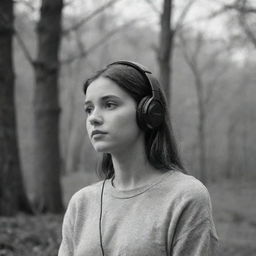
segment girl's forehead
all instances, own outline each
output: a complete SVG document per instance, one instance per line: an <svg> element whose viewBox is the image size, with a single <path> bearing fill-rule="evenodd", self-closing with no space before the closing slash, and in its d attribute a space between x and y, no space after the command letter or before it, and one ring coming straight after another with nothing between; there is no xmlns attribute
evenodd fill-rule
<svg viewBox="0 0 256 256"><path fill-rule="evenodd" d="M110 95L116 96L121 98L124 97L130 97L126 91L113 81L107 78L103 77L100 77L91 82L92 83L88 86L85 97L85 101L90 101Z"/></svg>

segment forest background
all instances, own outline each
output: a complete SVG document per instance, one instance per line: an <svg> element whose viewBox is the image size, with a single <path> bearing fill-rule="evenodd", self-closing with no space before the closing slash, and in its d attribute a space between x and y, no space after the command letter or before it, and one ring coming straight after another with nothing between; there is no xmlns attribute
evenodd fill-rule
<svg viewBox="0 0 256 256"><path fill-rule="evenodd" d="M0 197L0 255L32 255L56 255L61 237L61 223L64 210L71 196L79 189L99 180L95 171L100 158L93 150L86 135L83 102L82 84L89 75L111 62L120 59L132 60L145 64L159 79L168 99L174 128L182 158L187 169L207 186L211 194L215 220L221 243L220 255L247 256L256 255L255 239L256 235L256 170L256 74L256 5L253 0L196 0L192 1L148 0L92 0L88 1L76 0L70 1L52 0L32 1L28 0L10 1L5 0L0 3L0 37L1 47L7 36L12 39L5 44L12 54L13 65L7 66L5 59L7 51L3 46L0 51L1 96ZM10 84L5 83L4 74L15 74ZM5 8L13 9L13 20L8 18ZM15 121L7 121L13 116Z"/></svg>

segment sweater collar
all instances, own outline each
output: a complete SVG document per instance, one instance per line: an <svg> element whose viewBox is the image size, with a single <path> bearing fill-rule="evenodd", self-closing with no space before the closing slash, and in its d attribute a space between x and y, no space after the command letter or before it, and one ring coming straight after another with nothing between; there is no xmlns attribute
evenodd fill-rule
<svg viewBox="0 0 256 256"><path fill-rule="evenodd" d="M119 190L114 187L111 179L106 180L106 191L112 196L116 198L125 199L126 199L138 196L144 193L151 188L156 185L160 183L167 178L167 176L171 175L174 171L175 170L171 170L166 172L165 172L159 177L158 177L152 182L146 185L132 189L128 190Z"/></svg>

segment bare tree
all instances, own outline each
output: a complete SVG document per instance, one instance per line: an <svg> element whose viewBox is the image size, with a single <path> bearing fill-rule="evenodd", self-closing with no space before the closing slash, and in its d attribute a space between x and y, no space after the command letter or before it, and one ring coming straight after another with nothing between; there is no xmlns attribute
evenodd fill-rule
<svg viewBox="0 0 256 256"><path fill-rule="evenodd" d="M37 47L37 56L35 61L31 53L22 37L16 29L15 34L18 42L25 56L33 68L35 75L34 109L35 113L34 117L35 123L35 145L34 149L35 159L34 158L36 177L35 181L37 189L35 197L35 203L38 211L60 212L63 208L61 194L60 177L61 165L59 143L59 115L60 109L58 99L58 84L60 64L67 64L87 56L87 54L101 45L109 38L120 30L116 29L110 32L98 42L90 48L85 51L82 41L77 41L79 46L80 52L77 56L72 56L62 61L59 58L60 43L62 38L73 33L79 34L78 29L119 0L112 0L98 8L89 15L82 19L67 29L62 29L61 20L63 5L62 0L42 0L40 18L37 28L37 36L38 40Z"/></svg>
<svg viewBox="0 0 256 256"><path fill-rule="evenodd" d="M227 66L219 65L218 58L220 54L223 50L218 49L211 52L206 61L201 58L204 57L203 52L206 44L206 40L202 33L198 32L194 42L190 39L185 38L180 32L179 36L181 49L185 60L192 72L194 79L194 83L196 91L198 110L198 127L197 125L199 148L199 177L203 183L207 183L207 175L206 154L207 146L206 133L206 129L207 117L209 113L210 100L212 99L215 90L221 76L225 73ZM209 70L213 74L211 77L209 74ZM191 45L195 45L193 47L191 50ZM217 69L218 65L220 67Z"/></svg>
<svg viewBox="0 0 256 256"><path fill-rule="evenodd" d="M36 203L40 206L40 210L58 213L63 210L63 205L61 196L60 173L60 160L59 137L59 116L60 110L58 98L58 94L59 59L58 55L59 53L61 37L61 23L63 3L62 0L42 0L40 14L40 19L37 26L37 57L34 63L35 79L34 109L35 113L34 117L35 123L35 166L38 177L36 180L37 184L37 188Z"/></svg>
<svg viewBox="0 0 256 256"><path fill-rule="evenodd" d="M247 37L251 42L254 46L256 49L256 32L255 28L256 24L255 20L256 10L256 6L254 6L254 7L250 5L249 1L245 0L242 0L241 3L234 5L234 9L235 7L239 14L238 20L239 18L239 23L241 27L245 33Z"/></svg>
<svg viewBox="0 0 256 256"><path fill-rule="evenodd" d="M195 1L188 1L177 20L175 24L173 22L174 0L164 0L163 5L160 22L161 26L160 34L159 39L159 45L157 53L157 57L159 65L159 76L160 82L164 89L166 94L166 99L171 103L171 92L172 70L172 56L174 47L174 43L176 32L181 28L185 18L192 5Z"/></svg>
<svg viewBox="0 0 256 256"><path fill-rule="evenodd" d="M210 16L210 18L214 18L219 16L222 15L228 15L230 20L230 25L234 24L234 21L236 21L235 26L240 26L241 29L238 34L236 33L232 36L235 37L240 37L241 39L241 30L249 40L256 49L256 32L255 28L256 24L255 18L256 12L256 6L255 1L251 0L233 0L233 2L227 3L222 3L217 11L214 11Z"/></svg>
<svg viewBox="0 0 256 256"><path fill-rule="evenodd" d="M236 91L232 95L232 106L228 118L227 140L228 144L226 168L226 178L239 178L239 179L247 177L254 178L255 176L254 167L256 162L255 155L256 150L255 141L256 136L255 134L256 122L255 105L256 107L255 96L255 81L254 74L255 64L250 65L249 63L245 64L243 72L240 74Z"/></svg>
<svg viewBox="0 0 256 256"><path fill-rule="evenodd" d="M13 25L14 21L13 6L13 1L5 0L0 1L0 85L0 134L0 209L0 215L10 216L15 214L19 211L31 212L28 200L26 196L22 177L21 168L18 150L17 130L16 119L14 94L15 90L14 78L13 57L12 45L13 39Z"/></svg>

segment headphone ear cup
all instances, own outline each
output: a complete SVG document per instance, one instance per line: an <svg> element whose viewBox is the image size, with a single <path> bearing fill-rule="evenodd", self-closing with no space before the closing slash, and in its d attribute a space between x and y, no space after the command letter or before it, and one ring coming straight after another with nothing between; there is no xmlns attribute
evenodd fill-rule
<svg viewBox="0 0 256 256"><path fill-rule="evenodd" d="M149 99L150 101L150 97L147 96L143 98L142 99L139 103L137 109L137 121L138 125L142 130L146 129L145 114L146 113L145 110L145 105L147 104L145 104Z"/></svg>
<svg viewBox="0 0 256 256"><path fill-rule="evenodd" d="M144 97L139 104L137 110L137 118L138 124L141 129L149 129L151 130L158 127L163 123L164 117L164 110L163 106L160 101L157 100L151 97Z"/></svg>

